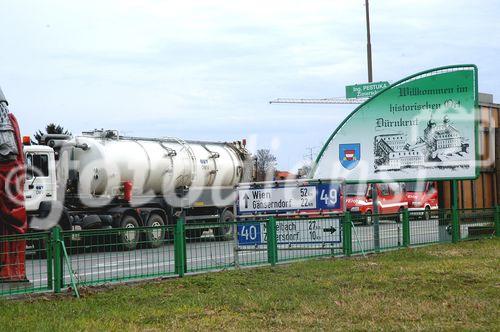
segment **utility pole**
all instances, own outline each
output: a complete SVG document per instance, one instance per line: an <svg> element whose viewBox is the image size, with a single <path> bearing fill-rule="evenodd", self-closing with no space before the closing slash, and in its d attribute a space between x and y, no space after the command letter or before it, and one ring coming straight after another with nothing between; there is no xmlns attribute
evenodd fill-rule
<svg viewBox="0 0 500 332"><path fill-rule="evenodd" d="M378 204L378 190L377 185L372 183L371 185L372 203L374 227L374 245L376 252L378 252L380 245L379 220L378 213L379 213ZM372 65L371 39L370 32L369 9L369 0L365 0L366 19L367 37L367 58L368 78L368 82L373 82Z"/></svg>
<svg viewBox="0 0 500 332"><path fill-rule="evenodd" d="M368 82L373 82L372 69L372 64L371 43L370 31L369 10L369 0L365 0L366 17L367 37L367 53L368 73Z"/></svg>
<svg viewBox="0 0 500 332"><path fill-rule="evenodd" d="M315 151L317 147L308 147L305 149L309 152L302 157L306 158L312 164L314 160L314 149Z"/></svg>

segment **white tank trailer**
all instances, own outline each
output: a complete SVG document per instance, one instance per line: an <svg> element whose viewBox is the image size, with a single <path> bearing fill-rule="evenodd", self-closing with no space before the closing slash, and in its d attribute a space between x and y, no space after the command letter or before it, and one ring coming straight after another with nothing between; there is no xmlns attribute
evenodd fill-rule
<svg viewBox="0 0 500 332"><path fill-rule="evenodd" d="M174 224L181 215L188 222L226 222L233 219L234 186L241 182L252 182L255 172L255 161L245 147L245 142L216 142L186 141L176 138L148 138L126 137L113 130L94 130L75 137L60 135L46 135L43 139L44 144L54 149L56 162L57 197L63 206L63 216L59 222L63 229L132 228ZM125 232L121 240L125 249L134 249L141 234L133 231ZM161 245L166 231L145 231L146 241L153 247ZM212 230L216 236L230 237L230 227L217 227ZM42 211L53 209L55 201L39 204ZM201 228L187 234L193 237L201 236L205 229Z"/></svg>

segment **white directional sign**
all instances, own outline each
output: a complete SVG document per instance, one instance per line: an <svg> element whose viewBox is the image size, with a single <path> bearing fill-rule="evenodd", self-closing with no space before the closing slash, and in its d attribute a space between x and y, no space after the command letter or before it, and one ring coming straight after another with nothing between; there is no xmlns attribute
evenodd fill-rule
<svg viewBox="0 0 500 332"><path fill-rule="evenodd" d="M252 214L281 213L289 211L320 210L329 210L342 211L342 206L340 197L341 193L341 188L339 183L321 183L323 184L310 185L255 188L238 188L238 192L237 211L238 215Z"/></svg>
<svg viewBox="0 0 500 332"><path fill-rule="evenodd" d="M340 220L336 218L335 219L299 220L277 220L276 225L277 230L276 232L278 244L300 244L323 243L339 243L341 240ZM253 222L255 223L243 223L238 225L238 241L240 245L258 245L267 243L267 231L265 223Z"/></svg>
<svg viewBox="0 0 500 332"><path fill-rule="evenodd" d="M245 190L240 191L239 202L240 211L244 212L249 211L276 210L275 211L309 209L316 209L316 203L315 199L316 195L316 189L313 185L306 187L291 187L259 189Z"/></svg>

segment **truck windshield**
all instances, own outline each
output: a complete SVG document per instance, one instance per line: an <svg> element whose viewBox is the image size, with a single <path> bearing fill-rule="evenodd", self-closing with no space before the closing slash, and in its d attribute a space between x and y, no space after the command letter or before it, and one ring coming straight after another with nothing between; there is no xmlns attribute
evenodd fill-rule
<svg viewBox="0 0 500 332"><path fill-rule="evenodd" d="M29 180L35 177L46 177L49 175L48 168L48 155L44 154L28 154L26 157L26 179Z"/></svg>
<svg viewBox="0 0 500 332"><path fill-rule="evenodd" d="M406 182L405 185L406 191L409 192L423 192L425 189L425 182Z"/></svg>
<svg viewBox="0 0 500 332"><path fill-rule="evenodd" d="M366 193L366 185L358 184L349 184L345 185L345 192L347 196L364 196Z"/></svg>

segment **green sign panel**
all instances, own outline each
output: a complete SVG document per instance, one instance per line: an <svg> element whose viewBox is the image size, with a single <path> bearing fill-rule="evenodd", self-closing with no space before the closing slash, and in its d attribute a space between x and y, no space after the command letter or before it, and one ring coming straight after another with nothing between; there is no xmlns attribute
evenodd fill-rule
<svg viewBox="0 0 500 332"><path fill-rule="evenodd" d="M369 98L375 95L390 85L389 82L381 81L382 82L377 82L362 84L352 85L346 86L346 98Z"/></svg>
<svg viewBox="0 0 500 332"><path fill-rule="evenodd" d="M343 178L349 182L374 182L431 179L471 179L476 177L477 148L476 144L477 130L477 68L473 65L460 65L439 68L416 74L397 82L360 106L345 119L328 140L319 155L313 172L314 178Z"/></svg>

